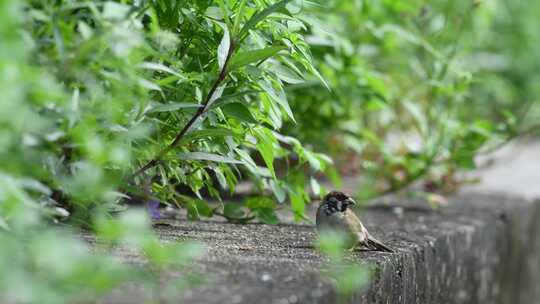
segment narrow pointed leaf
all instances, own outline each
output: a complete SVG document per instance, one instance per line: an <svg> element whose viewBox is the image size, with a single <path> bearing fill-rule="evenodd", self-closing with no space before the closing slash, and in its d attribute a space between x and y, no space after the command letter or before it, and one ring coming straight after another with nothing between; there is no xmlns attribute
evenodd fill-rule
<svg viewBox="0 0 540 304"><path fill-rule="evenodd" d="M258 123L257 122L247 107L240 103L231 103L225 105L221 107L222 110L226 115L231 116L243 122L256 123Z"/></svg>
<svg viewBox="0 0 540 304"><path fill-rule="evenodd" d="M171 68L160 63L150 62L144 62L139 65L140 68L162 72L172 74L179 77L180 78L186 78L182 76L182 75L175 71Z"/></svg>
<svg viewBox="0 0 540 304"><path fill-rule="evenodd" d="M274 159L274 144L277 144L277 141L271 131L265 128L258 128L254 130L254 134L257 139L257 143L256 146L262 157L267 167L270 171L274 179L276 179L276 176L273 163Z"/></svg>
<svg viewBox="0 0 540 304"><path fill-rule="evenodd" d="M252 50L236 54L231 61L230 66L228 70L232 71L233 70L252 63L264 60L276 54L280 51L287 48L284 46L273 46L262 49Z"/></svg>
<svg viewBox="0 0 540 304"><path fill-rule="evenodd" d="M256 90L245 90L247 91L243 91L236 93L228 95L222 96L217 99L212 103L211 107L209 107L210 109L222 106L222 105L230 103L237 102L241 101L243 96L259 93L262 91Z"/></svg>
<svg viewBox="0 0 540 304"><path fill-rule="evenodd" d="M183 153L178 153L177 155L180 159L187 160L202 160L218 162L223 163L227 163L242 164L243 162L232 158L230 157L224 156L217 154L205 152L187 152Z"/></svg>
<svg viewBox="0 0 540 304"><path fill-rule="evenodd" d="M237 11L237 15L236 15L233 27L233 32L232 30L233 36L237 33L239 26L241 20L244 14L244 9L246 2L246 0L241 0L241 2Z"/></svg>
<svg viewBox="0 0 540 304"><path fill-rule="evenodd" d="M228 129L222 128L217 128L215 129L208 129L196 130L188 134L183 138L182 138L181 142L188 142L197 139L201 138L214 137L237 136L239 136L237 134L232 131Z"/></svg>
<svg viewBox="0 0 540 304"><path fill-rule="evenodd" d="M181 102L179 103L175 103L161 104L154 107L150 110L149 109L148 113L163 112L172 112L176 111L180 109L189 108L197 108L201 107L201 105L194 103L185 103Z"/></svg>
<svg viewBox="0 0 540 304"><path fill-rule="evenodd" d="M224 34L222 39L218 47L217 56L219 69L222 70L225 64L229 51L231 44L229 32L227 26L222 26Z"/></svg>
<svg viewBox="0 0 540 304"><path fill-rule="evenodd" d="M242 40L247 34L249 30L253 28L261 21L269 15L274 12L278 11L286 6L286 4L291 1L289 0L283 0L272 5L261 11L254 14L245 24L242 28L238 36Z"/></svg>
<svg viewBox="0 0 540 304"><path fill-rule="evenodd" d="M226 86L226 83L224 83L218 87L217 88L213 93L209 100L207 105L205 106L205 110L211 108L212 104L221 97L223 93Z"/></svg>
<svg viewBox="0 0 540 304"><path fill-rule="evenodd" d="M286 96L282 88L281 87L277 88L274 87L270 81L260 81L259 84L264 91L268 94L273 101L278 103L285 111L289 118L294 122L296 122L295 118L286 98Z"/></svg>

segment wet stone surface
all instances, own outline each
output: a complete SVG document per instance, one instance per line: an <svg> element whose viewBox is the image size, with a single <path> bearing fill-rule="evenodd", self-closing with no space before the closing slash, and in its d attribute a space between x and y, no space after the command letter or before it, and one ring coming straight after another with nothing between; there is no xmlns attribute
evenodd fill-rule
<svg viewBox="0 0 540 304"><path fill-rule="evenodd" d="M361 263L376 265L375 277L367 289L359 291L345 302L354 303L535 303L540 295L523 281L539 282L540 270L536 269L540 263L540 227L535 223L540 221L540 203L501 196L468 193L451 199L447 207L435 212L422 203L399 202L400 208L396 201L387 200L385 205L358 211L359 215L373 235L397 250L395 254L375 252L353 252L351 258ZM331 284L322 278L319 271L324 259L313 249L312 244L316 237L313 226L307 225L284 224L274 226L258 224L240 225L216 222L195 222L179 220L156 225L156 230L164 241L197 240L207 244L208 250L194 268L208 277L208 283L185 292L178 303L332 303L337 300ZM112 297L111 303L131 302L138 297L134 294ZM138 258L125 253L127 261Z"/></svg>

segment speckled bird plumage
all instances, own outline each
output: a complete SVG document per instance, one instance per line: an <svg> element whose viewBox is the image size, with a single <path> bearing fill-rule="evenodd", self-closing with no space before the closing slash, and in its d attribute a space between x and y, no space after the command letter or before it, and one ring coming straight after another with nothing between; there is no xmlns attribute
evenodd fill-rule
<svg viewBox="0 0 540 304"><path fill-rule="evenodd" d="M359 219L349 207L355 204L354 200L350 197L342 192L336 191L332 191L324 197L318 208L316 216L316 225L319 232L325 229L335 230L344 232L347 239L347 248L353 248L362 247L370 250L374 250L390 252L395 252L390 248L371 236Z"/></svg>

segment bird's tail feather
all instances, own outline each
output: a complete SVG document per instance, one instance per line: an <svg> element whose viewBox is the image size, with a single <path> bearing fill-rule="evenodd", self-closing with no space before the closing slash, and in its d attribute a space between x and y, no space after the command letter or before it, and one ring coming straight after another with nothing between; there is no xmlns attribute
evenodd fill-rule
<svg viewBox="0 0 540 304"><path fill-rule="evenodd" d="M369 236L367 240L367 244L370 248L374 250L387 252L394 253L395 251L380 241L371 236Z"/></svg>

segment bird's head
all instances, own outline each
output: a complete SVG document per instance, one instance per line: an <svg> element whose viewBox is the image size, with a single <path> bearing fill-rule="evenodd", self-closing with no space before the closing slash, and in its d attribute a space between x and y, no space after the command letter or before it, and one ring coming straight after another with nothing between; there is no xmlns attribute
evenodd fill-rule
<svg viewBox="0 0 540 304"><path fill-rule="evenodd" d="M342 212L346 211L348 207L355 205L357 203L351 197L344 193L339 191L332 191L326 195L322 201L321 204L327 204L329 208L329 210L333 210Z"/></svg>

